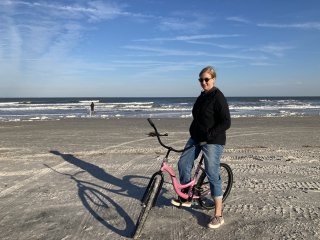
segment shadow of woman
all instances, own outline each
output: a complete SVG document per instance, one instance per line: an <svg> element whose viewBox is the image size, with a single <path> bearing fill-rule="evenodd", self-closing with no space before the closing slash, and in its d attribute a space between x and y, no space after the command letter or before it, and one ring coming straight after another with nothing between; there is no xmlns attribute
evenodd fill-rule
<svg viewBox="0 0 320 240"><path fill-rule="evenodd" d="M46 165L46 166L58 173L69 177L76 182L78 189L78 196L87 210L103 225L121 236L130 237L133 230L134 230L135 224L128 214L124 210L121 206L103 192L112 192L126 197L130 197L140 199L146 186L144 185L138 186L131 182L141 182L143 179L147 184L149 178L144 176L130 175L125 176L121 179L115 177L108 173L103 169L93 164L80 159L71 154L65 154L55 150L50 151L50 153L61 157L66 161L84 170L73 174L74 175L59 172ZM75 176L85 171L95 178L113 186L113 187L109 188L90 182L79 179ZM116 215L119 215L125 222L126 227L123 229L109 223L116 219ZM158 203L163 203L168 201L160 193ZM114 189L114 186L118 188Z"/></svg>
<svg viewBox="0 0 320 240"><path fill-rule="evenodd" d="M128 175L124 176L120 179L110 174L103 169L98 166L78 158L71 154L65 154L55 150L49 152L62 158L66 161L80 168L95 178L104 182L108 183L114 187L106 189L111 192L116 193L123 196L135 198L140 200L142 196L146 186L149 180L149 177L138 175ZM167 201L162 195L159 195L158 203L161 204ZM142 184L143 180L146 184ZM166 192L165 188L162 192ZM131 183L135 181L135 184ZM118 189L113 188L117 187Z"/></svg>

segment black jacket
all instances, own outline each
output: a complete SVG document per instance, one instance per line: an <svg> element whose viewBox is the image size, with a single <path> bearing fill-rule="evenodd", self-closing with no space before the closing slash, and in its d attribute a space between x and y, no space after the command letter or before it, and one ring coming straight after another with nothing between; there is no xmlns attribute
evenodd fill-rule
<svg viewBox="0 0 320 240"><path fill-rule="evenodd" d="M218 88L214 88L213 90L207 93L203 92L201 94L197 99L194 105L192 110L193 120L189 129L190 133L192 139L198 142L206 142L210 144L216 144L225 145L226 141L226 131L231 125L231 121L229 109L226 99L223 94Z"/></svg>

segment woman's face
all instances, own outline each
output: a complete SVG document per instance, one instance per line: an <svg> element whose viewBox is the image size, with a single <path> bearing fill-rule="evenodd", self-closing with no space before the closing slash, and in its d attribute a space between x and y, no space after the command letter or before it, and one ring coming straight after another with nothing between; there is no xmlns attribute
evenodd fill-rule
<svg viewBox="0 0 320 240"><path fill-rule="evenodd" d="M205 73L202 73L199 79L201 86L205 92L209 91L210 90L214 87L215 83L215 78L212 78L211 74L207 72L203 72Z"/></svg>

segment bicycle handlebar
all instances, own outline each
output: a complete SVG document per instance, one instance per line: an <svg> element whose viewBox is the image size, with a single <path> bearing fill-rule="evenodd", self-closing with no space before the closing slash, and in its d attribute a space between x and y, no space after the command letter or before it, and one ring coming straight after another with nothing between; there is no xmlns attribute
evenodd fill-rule
<svg viewBox="0 0 320 240"><path fill-rule="evenodd" d="M196 145L193 145L183 149L179 149L179 150L172 147L166 145L161 141L159 132L158 131L155 125L151 119L152 118L149 118L147 119L149 123L153 128L155 130L155 134L157 137L158 141L160 144L160 145L169 150L171 150L175 152L182 152L195 146Z"/></svg>

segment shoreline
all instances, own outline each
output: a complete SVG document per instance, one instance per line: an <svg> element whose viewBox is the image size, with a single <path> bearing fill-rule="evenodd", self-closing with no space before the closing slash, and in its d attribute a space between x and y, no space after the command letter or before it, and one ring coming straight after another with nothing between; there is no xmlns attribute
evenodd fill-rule
<svg viewBox="0 0 320 240"><path fill-rule="evenodd" d="M145 118L149 117L160 118L192 118L191 114L196 96L194 97L188 97L174 98L176 97L152 98L103 98L95 100L91 98L43 98L20 101L21 100L0 102L0 121L16 121L29 120L38 121L52 119L79 118L90 118L90 102L94 102L95 118ZM320 97L229 97L228 102L230 111L232 118L245 117L263 117L312 116L320 116Z"/></svg>
<svg viewBox="0 0 320 240"><path fill-rule="evenodd" d="M38 122L53 121L74 120L108 120L117 119L115 120L124 119L145 119L149 118L156 119L177 119L175 120L182 119L192 119L192 117L160 117L154 116L138 117L134 117L130 116L126 117L123 116L119 117L111 116L113 117L90 117L88 114L88 117L69 117L54 119L47 118L45 119L38 118L32 119L27 119L29 120L24 119L15 121L16 120L1 120L0 118L0 123L5 122L31 122L33 121ZM258 118L265 119L270 119L274 118L278 119L285 118L320 118L320 114L318 115L302 115L282 116L231 116L231 119L254 119Z"/></svg>

